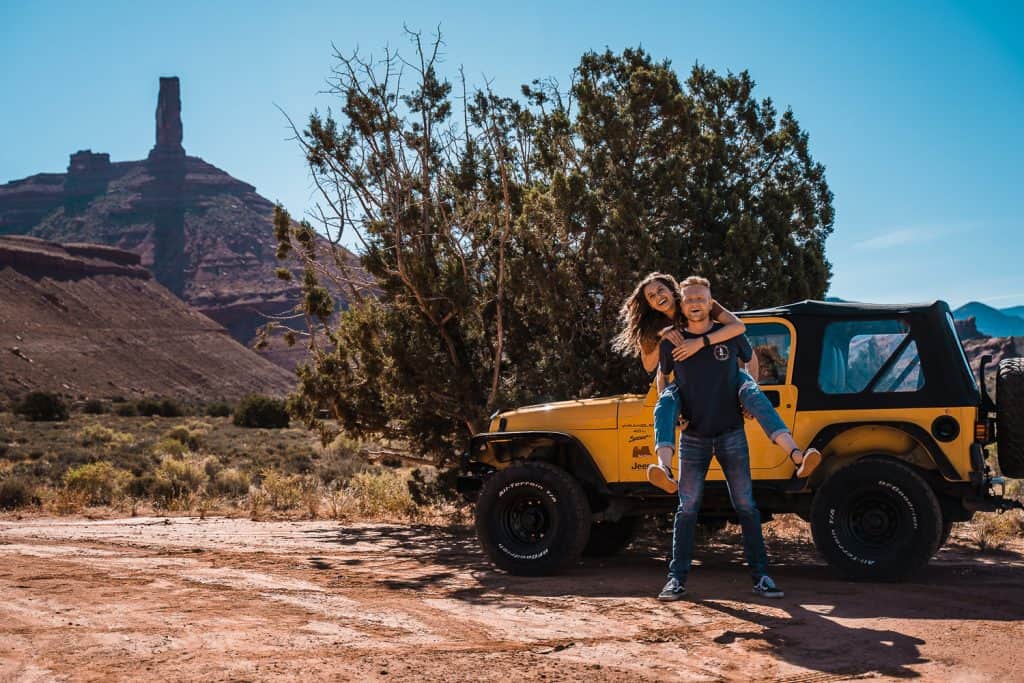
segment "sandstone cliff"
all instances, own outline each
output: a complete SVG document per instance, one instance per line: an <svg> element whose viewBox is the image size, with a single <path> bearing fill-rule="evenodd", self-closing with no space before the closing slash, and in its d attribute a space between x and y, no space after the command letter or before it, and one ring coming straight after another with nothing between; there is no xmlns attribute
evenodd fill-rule
<svg viewBox="0 0 1024 683"><path fill-rule="evenodd" d="M254 188L200 158L186 155L182 142L181 105L178 78L162 78L156 118L156 143L145 160L112 162L108 155L85 150L72 154L66 174L42 174L0 185L0 235L29 235L57 242L87 242L112 246L138 255L142 266L150 270L160 284L226 328L239 343L251 344L256 330L271 317L289 313L300 299L299 287L275 277L276 261L272 224L273 203L258 194ZM278 351L267 356L290 370L304 354L303 350ZM347 304L338 296L340 306Z"/></svg>

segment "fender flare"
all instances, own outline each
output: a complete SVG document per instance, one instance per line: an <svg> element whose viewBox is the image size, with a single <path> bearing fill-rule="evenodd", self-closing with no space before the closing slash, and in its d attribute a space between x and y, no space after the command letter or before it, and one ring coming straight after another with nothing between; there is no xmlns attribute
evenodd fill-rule
<svg viewBox="0 0 1024 683"><path fill-rule="evenodd" d="M845 432L860 427L882 426L896 429L902 431L921 444L935 463L941 476L948 481L958 482L962 480L960 475L930 433L917 424L901 421L861 421L859 422L846 422L832 424L821 429L810 442L810 447L822 451L836 438Z"/></svg>
<svg viewBox="0 0 1024 683"><path fill-rule="evenodd" d="M470 458L492 442L513 442L550 441L559 447L552 463L561 467L575 476L585 488L605 496L610 495L607 482L585 445L572 435L560 432L542 431L519 431L517 432L489 432L477 434L470 439L468 454ZM496 455L499 462L510 462L515 459L510 455L503 457Z"/></svg>

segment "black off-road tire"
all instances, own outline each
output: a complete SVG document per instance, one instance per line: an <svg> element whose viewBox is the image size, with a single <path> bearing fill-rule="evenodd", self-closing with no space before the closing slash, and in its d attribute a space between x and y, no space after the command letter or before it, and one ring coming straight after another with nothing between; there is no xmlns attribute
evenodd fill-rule
<svg viewBox="0 0 1024 683"><path fill-rule="evenodd" d="M583 550L583 556L600 557L607 557L615 555L625 549L635 538L640 526L641 518L637 516L625 516L617 521L597 521L592 524L589 539Z"/></svg>
<svg viewBox="0 0 1024 683"><path fill-rule="evenodd" d="M925 565L938 549L943 531L943 517L938 499L928 483L908 465L886 458L866 457L834 472L817 491L812 505L811 526L816 548L831 566L850 580L890 581L905 580Z"/></svg>
<svg viewBox="0 0 1024 683"><path fill-rule="evenodd" d="M477 501L475 526L482 547L497 567L516 575L540 576L555 573L578 560L589 539L592 518L588 500L579 483L564 470L542 461L526 461L496 472L485 481Z"/></svg>
<svg viewBox="0 0 1024 683"><path fill-rule="evenodd" d="M1024 478L1024 358L1009 358L1001 361L998 367L996 394L998 410L997 424L998 454L1000 470L1004 476L1015 478Z"/></svg>

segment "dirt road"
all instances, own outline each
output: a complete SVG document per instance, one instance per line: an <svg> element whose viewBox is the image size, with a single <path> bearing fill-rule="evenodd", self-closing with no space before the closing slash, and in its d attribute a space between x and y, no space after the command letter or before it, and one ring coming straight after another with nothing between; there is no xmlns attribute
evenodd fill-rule
<svg viewBox="0 0 1024 683"><path fill-rule="evenodd" d="M588 562L557 578L516 578L496 572L484 561L467 529L325 522L254 522L239 519L135 518L102 521L51 519L0 520L0 680L306 680L741 680L810 682L867 678L916 678L950 681L1020 680L1024 675L1024 556L1021 549L981 556L963 546L947 547L914 583L895 585L852 584L835 579L802 541L769 541L777 580L788 593L782 601L755 600L734 545L704 547L690 581L692 599L665 605L652 598L665 578L664 546L651 549L650 540L614 559Z"/></svg>

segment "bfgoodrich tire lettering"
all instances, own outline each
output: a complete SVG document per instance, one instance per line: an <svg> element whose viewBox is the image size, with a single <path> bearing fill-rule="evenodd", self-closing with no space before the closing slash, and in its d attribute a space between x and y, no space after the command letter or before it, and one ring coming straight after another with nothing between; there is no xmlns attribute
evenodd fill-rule
<svg viewBox="0 0 1024 683"><path fill-rule="evenodd" d="M591 512L585 495L579 484L564 470L544 462L529 461L516 464L495 473L483 484L476 508L476 531L483 548L495 565L513 574L526 575L542 575L554 573L578 559L588 540L591 522Z"/></svg>
<svg viewBox="0 0 1024 683"><path fill-rule="evenodd" d="M1009 358L1001 361L998 368L996 395L998 411L997 422L998 453L1000 469L1004 476L1016 478L1024 478L1024 358Z"/></svg>
<svg viewBox="0 0 1024 683"><path fill-rule="evenodd" d="M873 457L859 460L838 470L818 489L812 505L811 526L816 547L830 565L850 579L888 581L906 579L924 565L938 548L943 530L943 520L938 499L927 482L910 467L898 461Z"/></svg>

